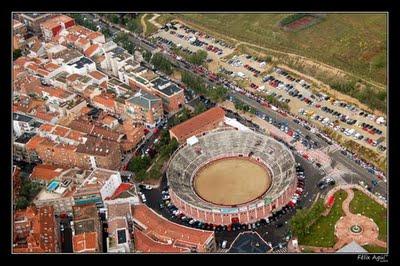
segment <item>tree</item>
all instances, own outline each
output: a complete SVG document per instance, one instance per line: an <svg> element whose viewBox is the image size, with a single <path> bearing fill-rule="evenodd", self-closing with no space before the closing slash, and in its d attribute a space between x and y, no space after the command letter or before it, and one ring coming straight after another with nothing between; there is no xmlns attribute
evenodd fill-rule
<svg viewBox="0 0 400 266"><path fill-rule="evenodd" d="M228 92L228 89L222 86L217 86L216 88L208 90L207 96L208 95L212 101L217 102L221 102L225 100Z"/></svg>
<svg viewBox="0 0 400 266"><path fill-rule="evenodd" d="M185 70L182 74L181 79L182 82L186 84L189 88L193 89L194 92L198 94L204 94L206 93L206 89L204 81L199 77L197 77L190 73L186 71Z"/></svg>
<svg viewBox="0 0 400 266"><path fill-rule="evenodd" d="M193 64L200 65L202 65L205 61L207 58L207 52L203 50L198 50L188 58L188 61Z"/></svg>
<svg viewBox="0 0 400 266"><path fill-rule="evenodd" d="M168 151L170 156L171 154L172 156L173 151L174 153L175 151L179 146L179 143L178 142L174 137L169 144L168 147L169 151Z"/></svg>
<svg viewBox="0 0 400 266"><path fill-rule="evenodd" d="M150 52L146 50L143 52L143 58L144 58L146 62L150 62L152 56L151 52Z"/></svg>
<svg viewBox="0 0 400 266"><path fill-rule="evenodd" d="M17 210L22 209L26 209L28 207L29 203L30 202L26 199L27 198L22 196L22 197L17 198L16 203L16 208Z"/></svg>
<svg viewBox="0 0 400 266"><path fill-rule="evenodd" d="M136 174L141 171L144 170L145 170L149 167L150 163L150 161L149 157L145 156L143 158L141 157L136 157L132 159L129 165L129 170L135 172Z"/></svg>
<svg viewBox="0 0 400 266"><path fill-rule="evenodd" d="M13 52L13 59L14 61L18 58L22 56L22 50L20 49L15 49Z"/></svg>
<svg viewBox="0 0 400 266"><path fill-rule="evenodd" d="M188 108L184 107L181 112L178 116L180 123L181 123L187 120L191 117L191 114Z"/></svg>
<svg viewBox="0 0 400 266"><path fill-rule="evenodd" d="M29 202L31 200L37 195L41 188L40 184L39 184L35 182L31 182L30 180L26 179L24 180L23 181L21 186L20 195L21 197L25 197Z"/></svg>
<svg viewBox="0 0 400 266"><path fill-rule="evenodd" d="M140 172L135 173L135 179L138 181L143 181L146 177L146 170L143 169L139 171Z"/></svg>
<svg viewBox="0 0 400 266"><path fill-rule="evenodd" d="M108 14L107 13L106 18L109 20L113 23L115 24L119 24L121 21L120 16L116 14Z"/></svg>
<svg viewBox="0 0 400 266"><path fill-rule="evenodd" d="M200 102L196 104L195 108L194 113L197 115L207 110L203 102Z"/></svg>
<svg viewBox="0 0 400 266"><path fill-rule="evenodd" d="M132 32L139 32L140 30L140 28L136 19L130 19L126 24L127 29Z"/></svg>
<svg viewBox="0 0 400 266"><path fill-rule="evenodd" d="M156 53L151 59L151 63L158 69L169 75L172 74L172 64L160 53Z"/></svg>
<svg viewBox="0 0 400 266"><path fill-rule="evenodd" d="M103 28L101 29L101 33L107 38L109 38L113 35L112 34L108 27Z"/></svg>

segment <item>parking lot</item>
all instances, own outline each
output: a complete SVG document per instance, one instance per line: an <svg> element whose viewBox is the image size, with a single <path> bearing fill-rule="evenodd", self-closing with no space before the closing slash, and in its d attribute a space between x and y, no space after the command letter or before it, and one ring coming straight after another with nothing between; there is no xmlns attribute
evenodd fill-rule
<svg viewBox="0 0 400 266"><path fill-rule="evenodd" d="M217 52L208 51L209 58L214 59L213 66L218 66L216 70L236 80L242 79L247 81L245 89L252 93L259 92L271 95L279 100L288 104L291 112L297 114L302 108L307 114L302 116L311 122L325 127L329 127L336 131L344 138L353 140L364 146L375 150L385 156L386 145L386 126L375 121L377 117L375 117L356 107L347 103L328 99L320 95L314 95L313 87L305 81L294 77L289 73L283 69L277 68L272 69L270 65L257 58L244 54L236 55L228 60L222 57L229 56L235 50L230 47L225 47L220 44L216 44L212 37L180 24L175 24L168 28L159 30L154 36L159 36L193 52L199 49L207 50L210 44L222 50ZM321 124L322 120L314 119L310 119L310 114L325 118L329 118L329 123ZM332 109L332 113L328 113L321 109L324 107ZM349 131L353 129L352 134L346 134L345 130ZM352 120L356 120L357 123L349 124Z"/></svg>
<svg viewBox="0 0 400 266"><path fill-rule="evenodd" d="M157 39L157 37L161 37L162 39L169 40L173 43L179 48L188 50L192 52L196 52L198 50L203 50L207 52L209 58L214 60L218 60L222 57L226 56L232 53L234 49L223 42L205 34L186 27L186 26L177 23L171 26L160 29L154 34L153 33L152 38ZM171 44L164 43L168 46Z"/></svg>

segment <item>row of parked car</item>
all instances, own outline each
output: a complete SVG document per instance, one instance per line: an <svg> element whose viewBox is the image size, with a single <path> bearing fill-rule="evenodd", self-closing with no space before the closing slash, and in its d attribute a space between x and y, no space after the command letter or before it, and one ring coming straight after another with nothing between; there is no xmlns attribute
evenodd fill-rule
<svg viewBox="0 0 400 266"><path fill-rule="evenodd" d="M157 42L168 45L170 47L176 47L176 44L172 41L159 36L158 36L155 38Z"/></svg>
<svg viewBox="0 0 400 266"><path fill-rule="evenodd" d="M294 87L292 84L286 84L282 81L276 78L272 75L266 75L263 79L264 82L268 82L269 85L275 88L286 91L288 95L297 98L301 101L303 101L307 104L309 105L313 105L314 101L304 96L296 89ZM286 102L290 102L290 100Z"/></svg>
<svg viewBox="0 0 400 266"><path fill-rule="evenodd" d="M372 125L367 123L363 122L360 121L358 124L359 127L373 135L375 134L382 135L383 133L383 132Z"/></svg>
<svg viewBox="0 0 400 266"><path fill-rule="evenodd" d="M234 48L233 46L228 44L221 40L216 39L210 36L203 32L202 32L192 29L185 25L180 25L179 27L180 29L184 29L186 33L190 34L191 33L197 36L202 38L209 39L215 43L216 44L218 44L226 48L232 49Z"/></svg>
<svg viewBox="0 0 400 266"><path fill-rule="evenodd" d="M297 183L297 187L295 192L291 200L288 204L289 207L294 207L299 201L302 194L304 190L305 184L305 180L304 169L299 163L296 165Z"/></svg>
<svg viewBox="0 0 400 266"><path fill-rule="evenodd" d="M362 167L366 169L372 174L374 174L377 178L382 180L386 182L386 179L383 173L376 168L376 167L371 164L368 163L361 159L355 154L346 149L342 149L340 152L347 157L352 160L356 163Z"/></svg>
<svg viewBox="0 0 400 266"><path fill-rule="evenodd" d="M327 101L330 100L331 105L341 106L339 107L345 108L353 112L355 112L359 111L359 109L353 105L342 101L332 99L331 100L329 96L322 97L322 95L320 95L319 100L323 100ZM274 68L275 72L283 76L284 76L291 81L294 81L298 83L304 88L309 89L310 85L305 82L306 81L300 79L296 79L292 77L285 71L279 68ZM371 114L366 111L361 110L358 114L358 115L369 119L373 121L375 121L376 117L375 115ZM317 97L311 94L311 98L317 99ZM338 112L334 110L334 112L340 113Z"/></svg>
<svg viewBox="0 0 400 266"><path fill-rule="evenodd" d="M219 55L222 55L223 54L223 50L217 47L218 46L208 45L206 48L207 51L213 52Z"/></svg>
<svg viewBox="0 0 400 266"><path fill-rule="evenodd" d="M350 125L354 125L357 121L356 119L352 119L347 115L345 115L335 110L325 106L321 107L321 110L334 116L340 120L341 121L346 123Z"/></svg>
<svg viewBox="0 0 400 266"><path fill-rule="evenodd" d="M233 49L234 47L228 44L221 40L216 39L204 33L190 28L185 25L180 25L179 28L184 30L186 34L192 34L200 38L208 39L209 40L215 44L217 44L223 47ZM219 50L215 52L221 52L222 55L222 49L215 47ZM207 42L203 42L199 40L199 43L205 43ZM206 45L208 46L208 42ZM181 33L180 35L182 35ZM201 44L200 46L202 46Z"/></svg>
<svg viewBox="0 0 400 266"><path fill-rule="evenodd" d="M294 82L299 83L302 87L306 89L310 89L311 86L308 84L303 80L298 78L298 79L295 78L289 75L289 73L279 68L274 68L273 70L278 74L282 75L283 76L287 79Z"/></svg>
<svg viewBox="0 0 400 266"><path fill-rule="evenodd" d="M328 177L326 178L325 178L321 180L317 183L317 187L321 190L323 190L330 186L334 186L336 183L336 182L333 178L329 177Z"/></svg>
<svg viewBox="0 0 400 266"><path fill-rule="evenodd" d="M254 77L258 77L261 72L261 71L258 70L254 68L247 64L244 65L244 66L247 70L251 71L254 75Z"/></svg>

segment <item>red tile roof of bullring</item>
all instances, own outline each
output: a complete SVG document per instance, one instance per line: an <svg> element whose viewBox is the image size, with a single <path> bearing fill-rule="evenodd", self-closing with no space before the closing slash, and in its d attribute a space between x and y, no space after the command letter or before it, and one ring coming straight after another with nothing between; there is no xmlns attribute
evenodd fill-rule
<svg viewBox="0 0 400 266"><path fill-rule="evenodd" d="M170 129L170 131L174 133L174 135L178 137L179 138L186 136L192 132L197 130L214 121L219 119L223 119L223 118L225 114L224 110L220 107L214 107L182 123L177 125Z"/></svg>

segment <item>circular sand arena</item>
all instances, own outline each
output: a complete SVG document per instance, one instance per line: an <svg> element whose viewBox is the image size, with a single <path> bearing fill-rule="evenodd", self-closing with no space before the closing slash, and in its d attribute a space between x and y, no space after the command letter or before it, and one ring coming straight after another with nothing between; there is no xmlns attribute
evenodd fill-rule
<svg viewBox="0 0 400 266"><path fill-rule="evenodd" d="M259 163L256 162L247 158L235 157L233 158L225 158L216 160L209 163L200 168L196 173L193 182L194 188L197 194L204 200L214 204L226 206L241 205L252 201L265 194L271 185L272 178L268 170Z"/></svg>

